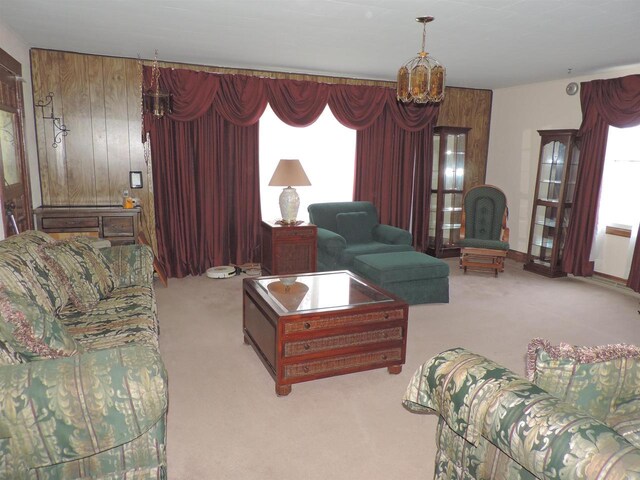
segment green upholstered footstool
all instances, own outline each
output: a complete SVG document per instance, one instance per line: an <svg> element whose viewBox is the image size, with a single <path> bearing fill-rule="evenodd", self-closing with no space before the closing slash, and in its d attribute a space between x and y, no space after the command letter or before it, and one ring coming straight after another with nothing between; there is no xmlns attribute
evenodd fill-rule
<svg viewBox="0 0 640 480"><path fill-rule="evenodd" d="M448 282L449 266L441 260L419 252L408 251L400 252L360 255L354 259L353 271L401 298L410 304L435 303L449 303L449 286Z"/></svg>

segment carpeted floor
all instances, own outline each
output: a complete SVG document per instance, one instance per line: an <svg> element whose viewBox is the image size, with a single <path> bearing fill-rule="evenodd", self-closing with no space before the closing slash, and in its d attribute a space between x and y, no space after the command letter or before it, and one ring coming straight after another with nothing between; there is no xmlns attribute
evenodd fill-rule
<svg viewBox="0 0 640 480"><path fill-rule="evenodd" d="M432 355L451 347L462 346L497 361L522 375L524 368L524 356L529 340L538 336L557 342L590 345L622 342L640 344L639 296L622 289L573 278L550 279L523 271L522 265L508 260L505 272L497 278L483 273L462 273L451 259L450 303L410 307L408 334L407 359L401 375L391 375L382 369L294 385L289 397L276 397L273 380L252 349L243 343L241 290L242 276L226 280L214 280L203 277L170 280L168 289L156 284L161 334L161 352L169 372L170 394L168 437L169 479L177 479L383 480L395 479L430 479L433 475L435 417L411 414L401 406L401 399L414 370Z"/></svg>

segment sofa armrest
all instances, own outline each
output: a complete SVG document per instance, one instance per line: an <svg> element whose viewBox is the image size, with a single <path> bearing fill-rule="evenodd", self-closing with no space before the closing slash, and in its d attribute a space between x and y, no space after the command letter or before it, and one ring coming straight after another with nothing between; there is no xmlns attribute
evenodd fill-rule
<svg viewBox="0 0 640 480"><path fill-rule="evenodd" d="M125 444L145 433L165 415L167 408L167 374L157 351L144 346L132 345L111 349L99 350L74 356L0 367L0 435L10 438L12 455L19 456L15 461L32 468L75 460Z"/></svg>
<svg viewBox="0 0 640 480"><path fill-rule="evenodd" d="M344 237L330 230L318 227L317 230L317 239L318 249L321 250L334 257L338 257L346 247L346 241Z"/></svg>
<svg viewBox="0 0 640 480"><path fill-rule="evenodd" d="M387 244L408 245L412 245L412 236L409 231L388 225L378 224L373 228L373 237L376 241Z"/></svg>
<svg viewBox="0 0 640 480"><path fill-rule="evenodd" d="M449 428L476 446L481 435L537 477L553 479L570 478L598 478L598 472L606 471L615 472L611 478L627 478L624 472L640 469L640 451L606 425L545 391L507 369L479 355L458 348L441 353L427 362L415 373L403 400L405 407L414 412L439 414ZM582 469L580 476L573 474Z"/></svg>
<svg viewBox="0 0 640 480"><path fill-rule="evenodd" d="M124 287L136 285L147 286L153 284L153 275L154 271L153 262L153 252L149 246L140 244L134 245L124 245L101 249L101 253L104 255L111 267L114 277L116 287Z"/></svg>

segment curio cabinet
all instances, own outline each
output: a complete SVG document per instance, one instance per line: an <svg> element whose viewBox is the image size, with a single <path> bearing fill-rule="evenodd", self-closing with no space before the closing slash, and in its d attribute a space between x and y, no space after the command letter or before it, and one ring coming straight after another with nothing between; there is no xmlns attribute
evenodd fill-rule
<svg viewBox="0 0 640 480"><path fill-rule="evenodd" d="M564 130L539 130L541 141L538 169L532 215L527 256L524 269L551 277L564 276L561 265L565 239L572 209L578 170L579 148L576 139L577 130L568 129Z"/></svg>

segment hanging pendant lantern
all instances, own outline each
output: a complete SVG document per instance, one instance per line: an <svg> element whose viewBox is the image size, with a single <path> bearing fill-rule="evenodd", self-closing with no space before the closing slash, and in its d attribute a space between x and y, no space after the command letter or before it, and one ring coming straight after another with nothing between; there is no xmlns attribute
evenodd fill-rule
<svg viewBox="0 0 640 480"><path fill-rule="evenodd" d="M163 117L165 113L172 113L172 98L170 93L165 93L160 90L159 80L160 74L157 58L157 49L152 66L151 84L149 89L143 93L144 107L145 111L152 113L154 117L159 118Z"/></svg>
<svg viewBox="0 0 640 480"><path fill-rule="evenodd" d="M427 16L415 18L417 21L423 24L423 29L422 48L417 57L411 59L399 69L397 77L397 99L402 102L429 103L437 103L443 100L444 96L446 71L445 67L432 57L425 51L426 33L426 24L434 20L434 17Z"/></svg>

